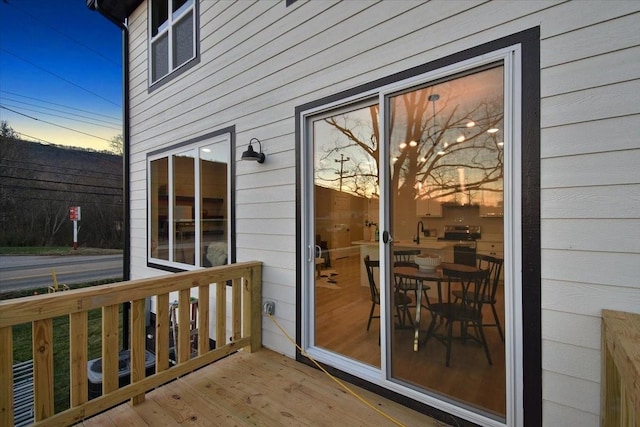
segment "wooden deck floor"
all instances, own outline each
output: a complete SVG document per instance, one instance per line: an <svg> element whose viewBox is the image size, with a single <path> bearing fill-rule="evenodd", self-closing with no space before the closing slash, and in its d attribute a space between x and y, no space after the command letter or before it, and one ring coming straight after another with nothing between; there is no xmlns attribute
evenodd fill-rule
<svg viewBox="0 0 640 427"><path fill-rule="evenodd" d="M126 403L78 424L82 426L318 426L391 426L398 425L368 407L346 391L322 372L266 349L253 353L239 352L148 393L145 402L134 407ZM356 393L404 426L445 426L445 424L360 388L346 384Z"/></svg>

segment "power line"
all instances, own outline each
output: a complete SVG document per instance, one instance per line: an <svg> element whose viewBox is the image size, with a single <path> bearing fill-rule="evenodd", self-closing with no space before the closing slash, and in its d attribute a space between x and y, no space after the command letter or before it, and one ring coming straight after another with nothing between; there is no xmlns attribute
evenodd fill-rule
<svg viewBox="0 0 640 427"><path fill-rule="evenodd" d="M11 198L23 200L47 201L57 202L61 202L70 203L70 199L59 199L39 197L31 197L20 195L12 195ZM111 202L100 200L99 203L101 206L105 205L109 205L113 206L122 207L122 202ZM77 202L88 203L92 203L96 204L96 201L85 201L74 199L79 201Z"/></svg>
<svg viewBox="0 0 640 427"><path fill-rule="evenodd" d="M68 185L84 187L90 187L104 189L123 190L122 186L118 187L102 185L98 185L78 183L65 181L61 181L42 179L19 177L7 175L0 175L0 178L15 179L15 180L28 181L36 183L47 183L61 185ZM37 189L34 186L33 189ZM48 188L43 190L49 190ZM5 184L0 184L3 186Z"/></svg>
<svg viewBox="0 0 640 427"><path fill-rule="evenodd" d="M91 176L100 179L117 180L122 179L122 174L116 174L84 169L80 168L64 167L65 175L67 175L87 177L87 173L105 175L108 177ZM26 165L50 168L59 168L55 171L48 171L38 170L38 172L51 173L60 173L59 166L50 164L26 161L6 158L0 159L0 163L10 161L10 162L26 164ZM18 166L8 165L5 163L4 167L9 168L23 170L34 170L34 168L22 167ZM70 171L76 171L83 172L80 174L73 174L68 172ZM112 159L103 159L106 161L110 161ZM110 177L120 177L118 178L108 178Z"/></svg>
<svg viewBox="0 0 640 427"><path fill-rule="evenodd" d="M16 166L5 166L5 169L18 170L33 172L37 172L39 174L62 174L66 177L80 177L84 179L90 178L100 180L122 182L122 175L109 175L114 177L114 178L102 176L87 176L87 174L79 173L73 173L69 172L69 169L65 168L63 173L59 170L49 171L45 171L41 170L35 171L33 168ZM54 166L46 165L45 166L52 167ZM14 177L13 175L10 177Z"/></svg>
<svg viewBox="0 0 640 427"><path fill-rule="evenodd" d="M105 128L114 130L118 130L118 127L114 126L108 126L88 121L65 116L52 113L49 113L37 110L24 107L7 104L6 105L15 108L20 108L26 111L30 111L55 117L57 117L82 123L90 124L94 126L99 126ZM95 121L99 119L94 119L88 118ZM68 113L62 112L66 114L72 114ZM38 107L41 108L47 108L45 107Z"/></svg>
<svg viewBox="0 0 640 427"><path fill-rule="evenodd" d="M47 188L30 187L28 186L12 185L2 184L2 187L7 188L16 189L20 189L36 191L55 192L69 193L69 189L62 190ZM84 195L105 196L116 197L122 197L122 194L117 194L100 192L78 191L74 191L73 195L83 194Z"/></svg>
<svg viewBox="0 0 640 427"><path fill-rule="evenodd" d="M6 107L0 104L0 108L3 108L7 110L31 119L45 123L62 128L82 134L99 139L109 142L111 141L108 139L94 135L81 131L71 128L53 123L33 117L28 115Z"/></svg>
<svg viewBox="0 0 640 427"><path fill-rule="evenodd" d="M109 118L115 120L120 120L119 118L91 111L74 107L45 100L20 94L13 92L0 89L0 93L4 93L25 98L44 103L54 105L65 108L79 111L93 114L99 116Z"/></svg>
<svg viewBox="0 0 640 427"><path fill-rule="evenodd" d="M1 47L0 50L37 68L78 88L99 98L109 103L118 107L122 106L106 98L69 80L51 71L13 53Z"/></svg>
<svg viewBox="0 0 640 427"><path fill-rule="evenodd" d="M84 118L98 122L105 123L112 126L121 126L117 119L110 119L113 121L108 121L106 120L88 116L82 114L74 113L62 110L35 104L4 96L2 100L13 102L30 106L35 107L39 109L48 110L60 113ZM8 105L17 108L25 108L20 106ZM33 111L39 112L41 111L35 110L30 110Z"/></svg>

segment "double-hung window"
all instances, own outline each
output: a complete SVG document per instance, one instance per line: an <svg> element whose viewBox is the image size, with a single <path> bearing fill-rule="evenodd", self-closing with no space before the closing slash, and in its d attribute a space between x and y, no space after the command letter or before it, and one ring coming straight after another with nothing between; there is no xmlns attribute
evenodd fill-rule
<svg viewBox="0 0 640 427"><path fill-rule="evenodd" d="M150 31L150 44L149 48L150 56L150 81L152 85L197 58L197 0L152 0L149 13Z"/></svg>
<svg viewBox="0 0 640 427"><path fill-rule="evenodd" d="M175 269L221 265L233 262L233 207L231 178L232 170L230 133L226 133L175 146L167 150L150 153L147 160L148 182L148 261L150 265Z"/></svg>

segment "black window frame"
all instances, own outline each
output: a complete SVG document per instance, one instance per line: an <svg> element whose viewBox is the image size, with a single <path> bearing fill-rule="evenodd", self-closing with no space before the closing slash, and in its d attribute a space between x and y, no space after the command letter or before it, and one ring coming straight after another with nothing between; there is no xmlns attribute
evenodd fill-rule
<svg viewBox="0 0 640 427"><path fill-rule="evenodd" d="M147 42L148 56L148 68L147 72L149 84L149 93L162 86L192 68L200 62L200 31L199 0L193 0L193 6L194 28L193 34L194 40L194 48L193 57L181 64L175 67L171 67L171 61L172 55L170 51L167 59L169 62L169 69L168 73L154 81L152 76L153 72L152 68L154 63L152 44L153 34L153 6L154 2L163 1L168 3L168 7L172 0L150 0L148 4L148 38ZM172 36L172 29L168 29L169 33L168 37Z"/></svg>
<svg viewBox="0 0 640 427"><path fill-rule="evenodd" d="M319 106L335 103L384 86L511 46L521 45L521 142L521 198L522 268L521 277L522 309L521 316L522 322L523 410L524 426L542 426L542 376L541 285L540 188L540 26L485 43L332 95L295 107L296 167L296 181L301 182L303 172L300 157L301 146L304 142L302 113ZM470 422L372 383L343 371L327 366L327 370L334 375L449 424L454 418L457 425L475 425ZM299 346L302 342L302 302L303 269L298 267L296 274L296 341ZM301 215L303 211L304 196L301 192L302 187L298 186L296 197L296 230L298 237L303 233ZM297 266L304 265L301 257L306 254L301 245L301 239L296 240ZM313 362L296 349L296 360L314 367Z"/></svg>
<svg viewBox="0 0 640 427"><path fill-rule="evenodd" d="M189 139L167 147L147 153L145 161L145 166L146 176L149 177L149 172L150 158L167 153L168 156L177 149L185 148L186 149L201 145L202 142L227 134L229 135L229 174L228 189L229 199L228 203L229 209L228 229L229 237L228 255L227 264L232 264L236 262L236 219L235 196L236 185L235 180L236 174L235 168L236 160L235 156L236 134L235 126L230 126L198 137ZM170 272L180 272L205 267L193 266L185 264L183 269L178 263L174 262L170 265L154 262L149 255L152 236L149 233L149 223L151 213L148 202L146 207L145 226L146 246L145 257L147 267ZM146 181L145 192L148 198L150 182Z"/></svg>

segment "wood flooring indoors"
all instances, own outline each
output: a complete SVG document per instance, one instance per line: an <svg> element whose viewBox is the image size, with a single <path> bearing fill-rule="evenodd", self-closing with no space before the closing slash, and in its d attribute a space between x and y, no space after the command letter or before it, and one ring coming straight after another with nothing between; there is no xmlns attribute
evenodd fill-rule
<svg viewBox="0 0 640 427"><path fill-rule="evenodd" d="M506 410L506 395L505 348L495 327L485 327L484 330L489 346L493 364L489 366L482 347L474 342L454 340L452 347L450 368L445 366L446 348L442 343L432 338L423 344L425 333L431 318L426 308L421 311L421 345L417 352L413 351L414 330L410 328L395 328L392 332L392 376L402 382L480 409L493 416L504 417ZM379 345L380 319L373 319L370 330L366 328L371 302L369 288L360 284L360 260L357 255L332 261L330 270L335 287L327 286L316 286L316 341L319 346L379 368L381 362ZM501 324L504 328L503 288L499 287L497 308L501 318ZM493 319L490 307L485 305L483 315L486 323ZM416 314L413 308L409 310L412 317Z"/></svg>

